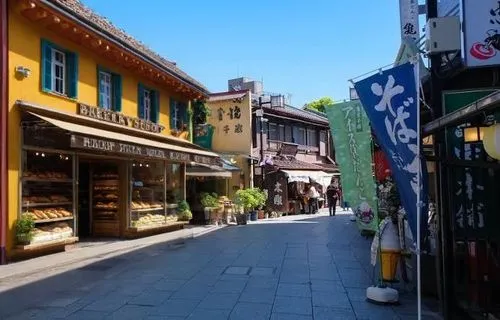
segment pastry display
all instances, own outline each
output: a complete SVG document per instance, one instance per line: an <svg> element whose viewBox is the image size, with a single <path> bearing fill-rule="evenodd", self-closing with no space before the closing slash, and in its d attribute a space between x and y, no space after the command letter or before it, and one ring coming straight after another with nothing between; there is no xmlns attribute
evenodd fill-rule
<svg viewBox="0 0 500 320"><path fill-rule="evenodd" d="M32 171L27 170L23 172L23 177L28 178L41 179L54 180L58 180L69 179L68 175L62 172L46 171L32 172L34 171Z"/></svg>
<svg viewBox="0 0 500 320"><path fill-rule="evenodd" d="M103 173L95 174L93 175L94 179L98 179L107 180L117 179L119 178L118 174L110 172L101 172Z"/></svg>
<svg viewBox="0 0 500 320"><path fill-rule="evenodd" d="M42 226L38 226L33 229L33 238L31 243L37 243L46 241L57 240L67 238L73 236L73 230L68 223L53 223L53 224Z"/></svg>
<svg viewBox="0 0 500 320"><path fill-rule="evenodd" d="M63 208L41 208L39 209L31 209L26 212L26 214L30 214L36 222L36 220L47 220L61 218L67 218L72 217L72 213L69 211Z"/></svg>
<svg viewBox="0 0 500 320"><path fill-rule="evenodd" d="M167 221L165 216L164 215L156 214L147 214L140 217L136 220L131 222L133 227L149 226L164 225Z"/></svg>
<svg viewBox="0 0 500 320"><path fill-rule="evenodd" d="M71 202L68 198L62 195L52 195L48 196L23 196L22 199L23 206L29 206L30 204L34 205L38 204L65 203Z"/></svg>
<svg viewBox="0 0 500 320"><path fill-rule="evenodd" d="M159 209L163 208L163 203L161 202L155 201L151 202L137 201L132 201L131 204L131 208L132 210L145 209Z"/></svg>
<svg viewBox="0 0 500 320"><path fill-rule="evenodd" d="M116 202L109 202L97 201L95 204L95 208L102 209L114 209L118 208L118 203Z"/></svg>

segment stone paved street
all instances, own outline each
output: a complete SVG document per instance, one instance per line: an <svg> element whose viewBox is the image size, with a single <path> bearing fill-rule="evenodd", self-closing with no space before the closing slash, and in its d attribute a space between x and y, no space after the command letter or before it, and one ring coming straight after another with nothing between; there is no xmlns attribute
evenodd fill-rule
<svg viewBox="0 0 500 320"><path fill-rule="evenodd" d="M324 214L312 217L284 217L274 221L265 221L243 226L231 226L177 245L158 244L75 269L0 293L0 319L204 319L274 319L304 320L341 319L416 319L416 301L414 295L401 294L401 305L396 307L378 306L365 302L365 290L372 282L373 271L369 263L370 241L360 236L354 223L350 222L347 214L330 217ZM424 319L434 319L428 311Z"/></svg>

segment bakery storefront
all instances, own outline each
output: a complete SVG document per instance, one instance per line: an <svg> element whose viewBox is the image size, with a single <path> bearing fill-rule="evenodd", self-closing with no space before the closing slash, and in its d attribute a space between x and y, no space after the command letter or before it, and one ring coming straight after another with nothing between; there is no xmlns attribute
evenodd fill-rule
<svg viewBox="0 0 500 320"><path fill-rule="evenodd" d="M17 243L14 252L19 253L54 246L60 246L90 237L137 237L182 228L183 223L177 221L177 208L180 202L186 198L185 185L186 165L199 164L221 167L219 156L186 141L166 136L161 134L162 126L82 104L78 104L78 114L69 114L18 100L17 104L21 111L21 169L19 185L19 218L28 213L35 221L34 237L23 244Z"/></svg>

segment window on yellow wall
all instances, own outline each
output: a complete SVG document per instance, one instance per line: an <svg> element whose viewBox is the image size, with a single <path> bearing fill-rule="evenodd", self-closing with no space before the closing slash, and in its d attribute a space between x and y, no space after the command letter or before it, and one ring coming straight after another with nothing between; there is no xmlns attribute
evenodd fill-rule
<svg viewBox="0 0 500 320"><path fill-rule="evenodd" d="M159 92L150 88L146 87L139 83L138 94L138 115L140 119L147 120L156 123L159 121Z"/></svg>
<svg viewBox="0 0 500 320"><path fill-rule="evenodd" d="M174 99L170 98L170 127L172 130L185 131L187 130L189 123L187 108L187 104L182 102L174 100Z"/></svg>
<svg viewBox="0 0 500 320"><path fill-rule="evenodd" d="M104 69L98 66L98 104L101 108L114 111L121 112L122 89L121 76L117 74Z"/></svg>
<svg viewBox="0 0 500 320"><path fill-rule="evenodd" d="M64 49L46 40L42 39L41 44L41 86L43 91L67 96L71 98L77 98L78 69L78 55L75 53Z"/></svg>

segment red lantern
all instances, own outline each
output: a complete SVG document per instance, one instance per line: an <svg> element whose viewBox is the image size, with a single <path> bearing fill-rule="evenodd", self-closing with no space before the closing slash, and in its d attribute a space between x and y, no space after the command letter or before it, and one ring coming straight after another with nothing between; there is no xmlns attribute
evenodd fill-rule
<svg viewBox="0 0 500 320"><path fill-rule="evenodd" d="M377 150L374 154L375 172L376 179L379 183L380 182L384 181L387 177L391 175L391 172L389 164L385 155L381 150Z"/></svg>

